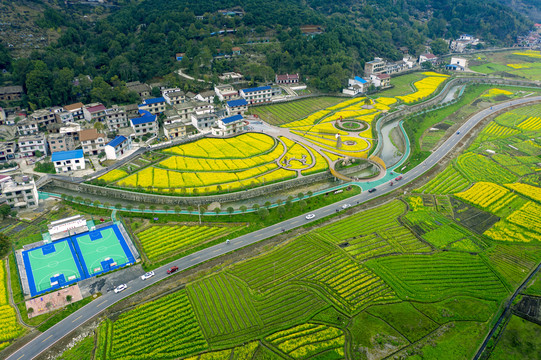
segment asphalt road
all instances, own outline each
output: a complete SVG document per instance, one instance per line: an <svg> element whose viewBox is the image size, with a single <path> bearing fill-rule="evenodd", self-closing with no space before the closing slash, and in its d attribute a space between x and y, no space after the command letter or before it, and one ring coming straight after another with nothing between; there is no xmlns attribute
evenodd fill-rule
<svg viewBox="0 0 541 360"><path fill-rule="evenodd" d="M312 220L308 220L302 215L231 240L229 244L222 243L174 261L155 270L155 276L144 281L139 278L127 283L128 288L120 293L109 292L75 312L40 335L10 356L6 360L30 360L37 356L76 328L117 302L171 275L166 274L167 269L173 265L178 266L179 272L232 251L271 237L311 222L340 211L342 205L347 204L355 205L363 203L401 187L417 178L443 158L458 144L469 131L483 119L493 113L510 106L536 101L541 101L541 96L525 98L497 105L479 112L473 116L454 134L447 140L422 163L410 171L402 175L402 180L395 182L394 186L385 183L375 187L376 191L370 193L366 191L353 197L313 211L315 216Z"/></svg>

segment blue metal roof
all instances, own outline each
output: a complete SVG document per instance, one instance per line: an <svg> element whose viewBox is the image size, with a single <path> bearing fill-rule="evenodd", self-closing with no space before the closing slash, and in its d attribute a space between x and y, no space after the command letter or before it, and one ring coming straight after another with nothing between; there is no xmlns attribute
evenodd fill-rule
<svg viewBox="0 0 541 360"><path fill-rule="evenodd" d="M69 160L74 159L83 158L84 154L82 149L78 149L78 150L65 151L61 151L52 153L51 160L52 162Z"/></svg>
<svg viewBox="0 0 541 360"><path fill-rule="evenodd" d="M107 144L109 146L115 147L123 142L127 140L127 138L123 136L116 136L112 141Z"/></svg>
<svg viewBox="0 0 541 360"><path fill-rule="evenodd" d="M356 81L362 83L360 84L364 84L368 82L364 79L358 76L354 76L356 77L354 78Z"/></svg>
<svg viewBox="0 0 541 360"><path fill-rule="evenodd" d="M254 92L256 91L269 90L271 89L271 86L261 86L263 87L258 87L243 89L241 90L245 93Z"/></svg>
<svg viewBox="0 0 541 360"><path fill-rule="evenodd" d="M162 102L165 102L165 99L163 97L159 97L157 98L153 98L144 100L142 104L138 106L151 105L149 104L154 104Z"/></svg>
<svg viewBox="0 0 541 360"><path fill-rule="evenodd" d="M228 117L221 120L221 121L225 124L231 123L235 121L242 120L243 118L243 116L241 115L233 115L235 116Z"/></svg>
<svg viewBox="0 0 541 360"><path fill-rule="evenodd" d="M227 106L232 107L243 106L248 105L248 102L244 99L238 99L236 100L232 100L227 102Z"/></svg>
<svg viewBox="0 0 541 360"><path fill-rule="evenodd" d="M149 112L145 110L138 110L141 115L140 117L131 119L129 120L135 125L152 122L156 121L157 116L153 115Z"/></svg>

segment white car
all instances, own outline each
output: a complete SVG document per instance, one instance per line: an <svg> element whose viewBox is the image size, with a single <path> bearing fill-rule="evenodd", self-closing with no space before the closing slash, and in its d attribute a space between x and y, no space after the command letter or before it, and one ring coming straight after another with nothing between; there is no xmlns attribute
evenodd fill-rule
<svg viewBox="0 0 541 360"><path fill-rule="evenodd" d="M127 285L126 284L122 284L118 286L114 289L115 294L116 293L118 293L126 289L127 287Z"/></svg>
<svg viewBox="0 0 541 360"><path fill-rule="evenodd" d="M313 217L314 219L316 215L312 213L307 215L306 214L306 219L309 220L313 219Z"/></svg>
<svg viewBox="0 0 541 360"><path fill-rule="evenodd" d="M144 280L148 279L155 275L153 271L149 271L151 272L148 272L141 276L141 279Z"/></svg>
<svg viewBox="0 0 541 360"><path fill-rule="evenodd" d="M347 203L343 205L342 204L342 209L346 209L352 206L350 205L352 204Z"/></svg>

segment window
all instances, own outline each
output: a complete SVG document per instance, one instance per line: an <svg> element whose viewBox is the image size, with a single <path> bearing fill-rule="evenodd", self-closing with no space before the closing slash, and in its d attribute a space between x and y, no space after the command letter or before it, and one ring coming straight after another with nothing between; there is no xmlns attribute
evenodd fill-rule
<svg viewBox="0 0 541 360"><path fill-rule="evenodd" d="M80 163L80 160L75 160L75 163Z"/></svg>

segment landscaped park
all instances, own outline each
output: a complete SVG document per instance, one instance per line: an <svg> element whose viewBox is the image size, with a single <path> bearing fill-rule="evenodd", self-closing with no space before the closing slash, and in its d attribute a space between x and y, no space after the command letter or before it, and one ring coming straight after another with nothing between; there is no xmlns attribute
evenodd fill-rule
<svg viewBox="0 0 541 360"><path fill-rule="evenodd" d="M394 193L362 212L354 207L297 232L281 234L281 241L265 248L256 256L225 263L185 279L185 286L133 307L105 315L91 334L70 351L90 359L187 359L191 360L232 359L466 359L474 357L489 330L496 324L507 300L541 260L541 105L530 105L507 111L484 124L463 151L430 179L422 179L414 191ZM377 143L376 121L400 104L412 104L432 96L448 77L432 73L410 74L400 93L347 100L326 99L320 109L311 99L254 108L263 122L272 113L275 132L251 132L228 139L207 138L153 152L101 176L107 187L177 196L195 196L240 191L329 171L343 157L377 162L370 157ZM327 203L334 196L344 199L351 194L345 193L315 196L300 193L294 205L292 199L270 204L221 213L202 212L203 224L198 224L198 216L174 211L146 214L117 209L133 236L145 266L151 268L194 251L284 219L278 208L296 214ZM425 156L471 114L500 102L535 93L536 89L505 86L479 85L465 88L461 97L449 106L406 118L405 128L412 145L411 156ZM506 359L511 341L504 331L502 344L490 343L491 359ZM521 334L532 329L512 317L509 326ZM524 292L538 294L538 282ZM11 339L23 331L14 324ZM403 165L410 167L419 163L411 159ZM294 114L280 123L283 114ZM83 213L84 206L71 205ZM108 211L98 206L95 211Z"/></svg>

